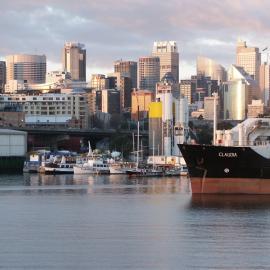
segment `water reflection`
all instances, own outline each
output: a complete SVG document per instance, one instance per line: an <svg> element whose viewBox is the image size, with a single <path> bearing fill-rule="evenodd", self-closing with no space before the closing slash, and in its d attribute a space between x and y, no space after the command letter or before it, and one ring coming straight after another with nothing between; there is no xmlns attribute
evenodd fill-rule
<svg viewBox="0 0 270 270"><path fill-rule="evenodd" d="M240 209L238 210L245 209L270 209L270 196L268 195L224 195L202 194L193 194L190 201L190 208L197 209Z"/></svg>
<svg viewBox="0 0 270 270"><path fill-rule="evenodd" d="M13 185L28 187L32 190L35 189L65 189L69 190L76 189L84 189L86 193L93 194L91 193L98 194L103 193L108 194L112 193L127 194L133 194L137 193L148 194L190 193L190 185L187 177L167 177L157 178L153 177L141 178L130 178L125 175L102 175L98 176L90 175L55 175L33 174L24 174L23 176L19 175L13 179ZM7 182L8 176L6 176L6 179L1 179L0 186L0 190L3 185L8 186L8 184L2 184Z"/></svg>

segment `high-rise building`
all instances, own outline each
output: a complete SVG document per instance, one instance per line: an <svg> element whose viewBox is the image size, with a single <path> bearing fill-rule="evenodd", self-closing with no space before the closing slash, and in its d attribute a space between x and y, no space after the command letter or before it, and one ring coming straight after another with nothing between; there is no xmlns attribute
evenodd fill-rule
<svg viewBox="0 0 270 270"><path fill-rule="evenodd" d="M120 81L120 85L119 89L120 93L120 103L121 111L124 112L131 112L131 100L132 86L132 82L130 77L121 76Z"/></svg>
<svg viewBox="0 0 270 270"><path fill-rule="evenodd" d="M46 75L46 56L44 55L27 55L24 54L20 55L10 55L6 57L6 82L13 80L17 80L22 81L29 83L38 84L45 83Z"/></svg>
<svg viewBox="0 0 270 270"><path fill-rule="evenodd" d="M171 72L174 78L177 83L179 82L179 55L177 45L175 41L156 41L158 42L154 42L154 44L152 52L152 56L155 56L160 58L160 76L159 80L161 80L167 72Z"/></svg>
<svg viewBox="0 0 270 270"><path fill-rule="evenodd" d="M0 93L3 93L4 92L4 88L6 81L6 62L4 61L0 61Z"/></svg>
<svg viewBox="0 0 270 270"><path fill-rule="evenodd" d="M181 80L180 85L180 94L186 97L188 101L188 104L192 104L195 100L196 86L196 81L194 80Z"/></svg>
<svg viewBox="0 0 270 270"><path fill-rule="evenodd" d="M160 57L149 56L147 57L140 57L139 60L139 88L142 89L152 90L155 93L156 83L160 81Z"/></svg>
<svg viewBox="0 0 270 270"><path fill-rule="evenodd" d="M132 93L132 100L131 115L131 119L134 120L140 120L140 121L146 118L149 110L149 106L152 101L153 101L154 97L154 95L152 91L148 90L134 90Z"/></svg>
<svg viewBox="0 0 270 270"><path fill-rule="evenodd" d="M127 77L130 77L131 79L132 84L132 88L137 88L137 62L133 61L124 61L120 60L114 62L114 72L117 73L115 72L125 73Z"/></svg>
<svg viewBox="0 0 270 270"><path fill-rule="evenodd" d="M225 68L221 65L217 63L213 60L209 58L200 56L198 57L197 58L197 75L211 78L211 80L217 80L219 84L226 81L226 72Z"/></svg>
<svg viewBox="0 0 270 270"><path fill-rule="evenodd" d="M267 105L269 105L270 89L270 65L267 63L263 63L260 67L260 78L259 83L261 94L260 98L262 99L264 104Z"/></svg>
<svg viewBox="0 0 270 270"><path fill-rule="evenodd" d="M63 60L63 69L66 71L71 73L72 80L79 81L86 81L86 50L84 44L73 42L66 42L63 51L63 57L62 62Z"/></svg>
<svg viewBox="0 0 270 270"><path fill-rule="evenodd" d="M112 114L119 114L120 112L120 93L118 90L112 89L103 89L105 90L101 90L101 105L102 103L101 110L102 112Z"/></svg>
<svg viewBox="0 0 270 270"><path fill-rule="evenodd" d="M92 74L91 79L91 88L98 90L100 90L107 89L108 87L107 81L105 75L101 74Z"/></svg>
<svg viewBox="0 0 270 270"><path fill-rule="evenodd" d="M108 78L107 83L110 87L109 89L115 89L119 90L120 94L120 99L121 111L124 112L130 112L131 106L131 102L132 82L130 77L129 77L127 73L121 72L116 72L109 74Z"/></svg>
<svg viewBox="0 0 270 270"><path fill-rule="evenodd" d="M259 48L255 47L247 47L246 42L246 41L239 40L237 43L236 54L236 65L244 68L244 69L252 78L258 82L259 82L259 73L261 62L261 53L259 52Z"/></svg>
<svg viewBox="0 0 270 270"><path fill-rule="evenodd" d="M217 118L219 118L220 114L219 97L216 97L212 96L210 97L205 97L204 100L204 119L209 120L213 120L214 118L214 99L216 99L216 108Z"/></svg>

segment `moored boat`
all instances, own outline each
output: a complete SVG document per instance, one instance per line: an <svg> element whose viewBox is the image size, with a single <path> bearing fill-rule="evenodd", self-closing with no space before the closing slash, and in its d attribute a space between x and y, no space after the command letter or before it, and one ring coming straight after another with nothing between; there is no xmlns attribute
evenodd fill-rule
<svg viewBox="0 0 270 270"><path fill-rule="evenodd" d="M88 159L88 161L82 164L74 166L74 174L109 174L110 172L110 170L108 164L106 163L101 159Z"/></svg>
<svg viewBox="0 0 270 270"><path fill-rule="evenodd" d="M39 170L40 173L49 174L73 174L74 172L73 167L75 165L73 164L70 159L68 163L65 156L63 156L62 155L61 160L59 163L57 155L54 159L53 161L44 161L42 162L40 167Z"/></svg>
<svg viewBox="0 0 270 270"><path fill-rule="evenodd" d="M89 148L87 157L86 161L80 164L76 164L74 167L74 174L109 174L110 172L109 166L108 165L103 159L101 156L95 155L94 154L91 147L90 141L87 143L89 144Z"/></svg>
<svg viewBox="0 0 270 270"><path fill-rule="evenodd" d="M134 168L126 170L126 174L130 176L143 177L154 177L163 176L164 174L163 170L159 168L141 168L135 167L137 168Z"/></svg>

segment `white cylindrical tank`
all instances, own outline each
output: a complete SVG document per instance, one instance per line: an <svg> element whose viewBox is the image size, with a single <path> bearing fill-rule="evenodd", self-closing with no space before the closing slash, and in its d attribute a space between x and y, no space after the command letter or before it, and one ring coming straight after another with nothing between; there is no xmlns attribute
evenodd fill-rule
<svg viewBox="0 0 270 270"><path fill-rule="evenodd" d="M180 101L175 99L173 99L173 101L175 108L175 116L174 114L175 119L175 123L179 123L180 121Z"/></svg>
<svg viewBox="0 0 270 270"><path fill-rule="evenodd" d="M163 111L163 121L170 120L174 119L173 118L173 112L172 114L173 106L173 98L171 93L164 93L163 96L164 97L162 105Z"/></svg>
<svg viewBox="0 0 270 270"><path fill-rule="evenodd" d="M164 137L164 155L167 156L171 156L171 137Z"/></svg>
<svg viewBox="0 0 270 270"><path fill-rule="evenodd" d="M187 125L189 120L188 113L188 101L186 97L181 97L179 103L179 108L180 112L179 123L184 124L182 125Z"/></svg>
<svg viewBox="0 0 270 270"><path fill-rule="evenodd" d="M227 146L233 146L232 133L232 131L230 130L225 130L225 132L224 137L225 137L224 141L224 145Z"/></svg>
<svg viewBox="0 0 270 270"><path fill-rule="evenodd" d="M244 145L244 127L242 123L239 123L238 126L238 145L240 146Z"/></svg>

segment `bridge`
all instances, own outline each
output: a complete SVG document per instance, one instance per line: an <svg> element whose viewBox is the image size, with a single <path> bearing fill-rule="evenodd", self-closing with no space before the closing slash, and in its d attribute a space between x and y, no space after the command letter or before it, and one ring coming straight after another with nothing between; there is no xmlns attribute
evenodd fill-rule
<svg viewBox="0 0 270 270"><path fill-rule="evenodd" d="M124 140L128 140L132 141L132 134L137 134L137 130L133 130L103 129L95 128L89 129L54 127L50 126L46 127L33 126L29 127L12 127L12 129L28 132L28 148L29 150L41 147L48 147L54 149L61 147L68 149L78 150L82 141L87 142L89 139L94 146L97 142L105 138L109 139L120 136L124 138ZM145 141L148 137L148 131L141 130L140 134Z"/></svg>
<svg viewBox="0 0 270 270"><path fill-rule="evenodd" d="M42 134L43 135L64 135L85 136L91 135L100 136L109 136L118 134L125 135L132 135L133 133L137 133L137 130L117 129L104 129L94 128L90 129L74 128L68 128L46 127L42 127L34 126L32 127L12 127L12 129L23 131L25 131L30 135ZM142 130L140 130L140 134L144 137L148 137L148 131Z"/></svg>

